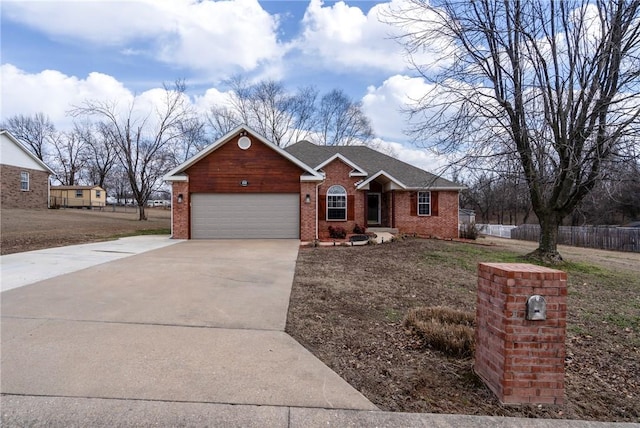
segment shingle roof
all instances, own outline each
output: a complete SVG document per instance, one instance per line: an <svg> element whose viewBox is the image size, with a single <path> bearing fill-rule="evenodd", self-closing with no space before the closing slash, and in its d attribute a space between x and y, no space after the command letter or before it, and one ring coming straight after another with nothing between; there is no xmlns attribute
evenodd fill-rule
<svg viewBox="0 0 640 428"><path fill-rule="evenodd" d="M406 163L365 146L319 146L307 141L301 141L285 148L285 150L311 167L315 168L338 153L365 170L369 178L382 170L399 181L408 188L419 189L425 188L434 189L465 189L463 186Z"/></svg>
<svg viewBox="0 0 640 428"><path fill-rule="evenodd" d="M97 185L77 185L73 186L61 185L59 186L51 186L51 189L62 190L88 190L95 189L104 190L104 189Z"/></svg>

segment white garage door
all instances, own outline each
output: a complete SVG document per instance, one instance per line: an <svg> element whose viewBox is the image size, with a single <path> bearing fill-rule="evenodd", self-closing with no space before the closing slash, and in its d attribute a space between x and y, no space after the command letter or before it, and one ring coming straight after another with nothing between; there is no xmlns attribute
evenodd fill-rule
<svg viewBox="0 0 640 428"><path fill-rule="evenodd" d="M258 238L299 238L299 194L191 194L191 238L196 239L235 239Z"/></svg>

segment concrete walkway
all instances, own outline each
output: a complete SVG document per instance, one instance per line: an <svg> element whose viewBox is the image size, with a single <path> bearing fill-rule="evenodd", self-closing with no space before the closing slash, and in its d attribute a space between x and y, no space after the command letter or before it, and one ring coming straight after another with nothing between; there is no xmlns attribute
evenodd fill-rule
<svg viewBox="0 0 640 428"><path fill-rule="evenodd" d="M299 244L296 240L214 241L172 241L162 237L143 243L144 236L107 247L105 243L39 251L1 258L3 290L1 294L1 426L97 426L252 426L287 427L343 426L418 427L569 427L640 426L636 424L610 424L568 421L379 412L371 402L284 332L287 310ZM47 277L54 268L65 272L44 280L23 279Z"/></svg>
<svg viewBox="0 0 640 428"><path fill-rule="evenodd" d="M149 235L123 238L116 240L46 249L0 256L1 291L19 287L111 261L116 260L178 243L180 240L173 240L166 236Z"/></svg>

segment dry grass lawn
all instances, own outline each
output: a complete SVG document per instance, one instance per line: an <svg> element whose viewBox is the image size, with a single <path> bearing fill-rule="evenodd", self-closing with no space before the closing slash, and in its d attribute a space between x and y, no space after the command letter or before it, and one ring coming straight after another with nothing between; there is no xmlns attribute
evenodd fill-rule
<svg viewBox="0 0 640 428"><path fill-rule="evenodd" d="M149 221L138 221L137 211L131 207L117 207L114 212L113 207L107 207L102 210L70 209L44 209L38 210L16 209L0 209L0 254L5 254L105 240L123 236L148 233L170 234L170 210L159 208L147 208Z"/></svg>
<svg viewBox="0 0 640 428"><path fill-rule="evenodd" d="M359 247L330 247L302 248L299 254L286 331L382 409L392 411L446 413L639 422L640 415L640 254L562 247L560 251L568 261L561 269L567 271L569 286L566 373L566 404L561 406L502 406L472 370L473 358L454 356L452 352L444 353L442 344L429 342L416 330L433 331L432 325L417 330L408 314L416 308L438 306L475 312L477 262L520 262L519 257L536 248L534 243L501 239L481 239L474 243L416 239L408 239L387 244ZM464 337L452 331L452 337Z"/></svg>

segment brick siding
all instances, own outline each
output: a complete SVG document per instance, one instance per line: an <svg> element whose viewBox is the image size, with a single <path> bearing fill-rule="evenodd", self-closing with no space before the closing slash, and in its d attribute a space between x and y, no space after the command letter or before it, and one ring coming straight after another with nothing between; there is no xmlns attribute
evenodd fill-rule
<svg viewBox="0 0 640 428"><path fill-rule="evenodd" d="M42 171L19 167L8 165L0 165L0 180L1 184L0 191L0 199L2 208L22 208L26 209L43 208L48 208L49 186L49 173ZM25 171L29 173L29 191L21 191L21 172Z"/></svg>
<svg viewBox="0 0 640 428"><path fill-rule="evenodd" d="M478 270L478 287L476 317L476 345L474 369L503 404L545 403L550 404L564 404L564 380L567 298L566 272L528 264L480 263ZM546 320L526 320L526 304L528 296L541 295L546 301Z"/></svg>
<svg viewBox="0 0 640 428"><path fill-rule="evenodd" d="M412 205L418 203L410 197L412 192L396 191L392 199L395 204L395 216L393 226L397 228L401 233L414 234L424 237L431 237L449 239L458 238L458 191L438 191L438 215L422 216L412 215ZM414 212L417 209L413 207Z"/></svg>
<svg viewBox="0 0 640 428"><path fill-rule="evenodd" d="M190 205L189 182L177 181L172 183L172 238L179 239L190 239ZM181 193L183 199L181 203L178 203L178 197Z"/></svg>
<svg viewBox="0 0 640 428"><path fill-rule="evenodd" d="M304 242L309 242L316 239L316 183L308 182L301 182L300 205L300 240ZM307 193L310 197L310 203L305 203L305 200Z"/></svg>
<svg viewBox="0 0 640 428"><path fill-rule="evenodd" d="M328 221L324 219L327 213L320 213L321 220L318 223L318 232L320 239L324 239L329 238L329 226L338 227L343 227L348 233L352 233L356 223L363 227L367 225L364 221L365 203L364 192L356 190L355 185L357 182L362 180L362 177L348 177L353 168L349 166L340 160L336 159L323 168L326 175L326 179L319 187L319 197L324 198L319 205L319 210L326 211L326 194L329 188L334 185L340 185L345 188L348 197L355 206L351 208L347 207L348 211L352 210L354 214L353 218L346 221Z"/></svg>

